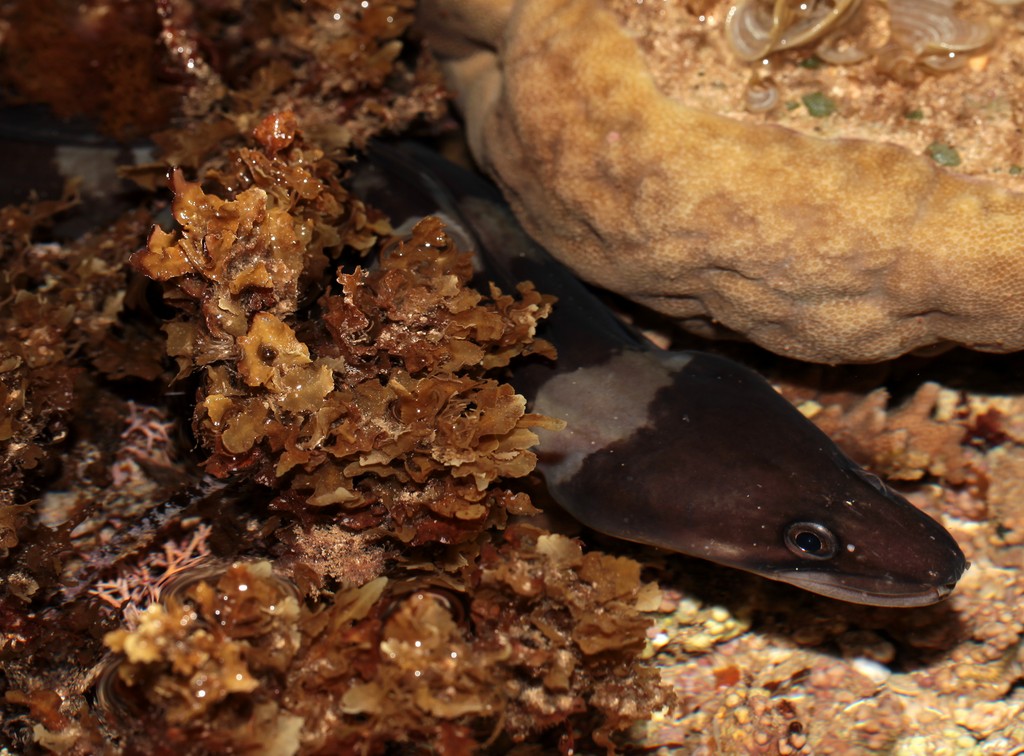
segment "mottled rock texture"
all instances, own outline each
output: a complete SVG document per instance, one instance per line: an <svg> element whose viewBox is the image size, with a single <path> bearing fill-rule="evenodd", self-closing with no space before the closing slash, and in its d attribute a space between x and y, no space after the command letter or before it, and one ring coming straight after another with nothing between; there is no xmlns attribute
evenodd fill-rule
<svg viewBox="0 0 1024 756"><path fill-rule="evenodd" d="M960 344L984 351L1014 351L1024 346L1024 195L940 169L932 159L883 143L811 137L778 127L743 123L692 107L659 91L637 44L599 0L542 0L480 3L473 0L430 0L420 14L438 52L447 59L447 76L464 109L470 146L477 160L500 184L528 231L584 278L677 319L686 329L705 334L734 331L779 354L826 363L878 361L932 345Z"/></svg>

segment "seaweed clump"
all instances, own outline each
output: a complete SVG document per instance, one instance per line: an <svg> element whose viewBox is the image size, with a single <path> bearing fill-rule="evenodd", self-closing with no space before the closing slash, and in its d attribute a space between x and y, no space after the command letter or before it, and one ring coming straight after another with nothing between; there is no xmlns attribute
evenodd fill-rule
<svg viewBox="0 0 1024 756"><path fill-rule="evenodd" d="M647 612L658 606L660 591L641 582L638 562L583 551L575 541L516 524L498 541L509 516L535 513L527 494L502 489L501 482L533 471L535 427L559 428L560 422L525 412L525 399L487 373L523 355L555 356L551 346L533 334L553 302L524 282L513 297L492 285L486 296L471 287L472 257L456 247L437 218L422 219L406 241L387 238L388 224L334 181L333 162L307 143L290 113L269 115L255 132L256 148L239 150L234 174L211 170L204 187L173 174L175 231L154 230L147 246L131 258L137 270L163 283L165 301L178 313L166 325L168 351L184 377L198 378L193 426L211 475L267 488L282 528L256 514L251 529L268 532L281 574L272 578L266 566L233 566L210 595L201 578L182 593L169 586L150 607L128 613L129 625L106 636L106 645L118 654L104 699L112 729L141 720L145 727L121 732L133 742L170 742L203 750L250 749L271 741L280 753L361 749L376 754L391 744L429 742L447 754L532 740L562 728L567 749L581 735L611 750L614 734L668 702L656 671L636 666L646 640ZM257 637L225 634L213 593L226 600L256 579L293 582L295 596L312 599L274 618ZM379 249L372 267L339 265L342 249ZM306 541L348 549L350 554L318 558ZM125 712L119 702L146 697L146 713ZM287 649L269 665L259 660L266 649Z"/></svg>
<svg viewBox="0 0 1024 756"><path fill-rule="evenodd" d="M133 259L137 269L165 282L167 348L183 381L196 381L193 426L208 472L230 484L202 483L161 501L136 502L137 480L116 480L108 495L89 494L128 444L140 455L151 440L165 463L171 412L129 400L118 452L93 458L89 480L73 465L64 479L76 487L74 511L58 531L40 527L31 508L20 509L33 528L13 554L33 587L22 597L4 594L5 738L30 752L91 753L110 743L129 752L321 752L339 748L381 754L393 743L429 743L445 754L561 737L566 749L579 737L612 749L612 736L667 701L656 671L636 666L657 587L641 583L638 563L583 551L576 542L519 525L498 537L508 515L534 512L527 495L499 489L499 478L527 474L534 464L532 426L554 422L527 414L521 396L485 374L520 354L552 352L532 332L552 302L524 283L515 298L492 288L486 296L469 287L470 257L454 247L436 218L420 222L409 241L385 243L373 269L341 266L342 251L374 248L389 225L332 179L338 167L296 135L293 144L236 152L238 166L266 164L268 172L237 173L244 190L227 190L220 176L206 178L224 197L175 175L177 232L155 230ZM73 329L81 374L153 376L155 337L131 364L117 318ZM67 423L96 412L77 393L65 410ZM120 302L126 266L110 276L115 302ZM240 428L247 445L234 450L231 431ZM319 191L300 196L290 182ZM103 286L89 289L103 302Z"/></svg>
<svg viewBox="0 0 1024 756"><path fill-rule="evenodd" d="M454 248L436 219L421 221L410 238L381 255L377 269L336 273L337 291L324 282L328 251L344 245L360 249L387 225L358 212L341 224L342 189L332 177L335 164L303 144L292 124L290 143L263 141L263 151L242 149L238 161L247 175L216 179L234 188L223 199L174 173L174 210L181 232L153 231L147 247L132 257L136 269L165 284L165 299L182 312L166 326L169 353L178 361L181 377L201 368L202 378L193 425L199 441L211 452L204 465L216 477L242 475L267 486L298 493L304 505L342 507L349 528L384 527L405 542L458 541L474 536L492 522L492 511L532 512L525 495L493 494L487 486L499 477L521 477L533 469L534 425L556 426L556 422L525 413L525 400L510 388L482 375L521 354L554 352L531 334L550 308L550 300L524 283L518 300L493 288L491 301L467 286L472 274L470 257ZM294 121L286 114L274 114L275 132Z"/></svg>
<svg viewBox="0 0 1024 756"><path fill-rule="evenodd" d="M284 5L266 0L247 0L234 10L211 4L195 4L169 0L161 17L161 41L171 64L184 82L179 109L187 117L171 128L152 134L163 158L159 166L140 167L135 176L157 181L164 164L192 167L200 175L223 163L226 146L247 142L253 130L268 113L294 111L307 136L332 157L343 159L352 148L363 149L370 139L383 133L403 131L413 124L435 122L445 114L446 96L439 69L431 57L406 39L414 18L414 0L365 3L353 0Z"/></svg>
<svg viewBox="0 0 1024 756"><path fill-rule="evenodd" d="M133 732L132 747L140 747L155 727L160 736L147 745L159 752L177 752L188 747L195 734L200 732L201 748L209 752L235 748L248 753L268 744L280 744L283 738L294 741L302 719L281 713L273 694L300 646L298 624L300 609L297 590L289 582L274 575L269 562L261 561L186 573L165 591L161 602L150 605L139 617L135 627L107 632L105 644L120 655L104 671L98 693L102 713L124 731ZM274 746L267 752L294 753L294 748ZM239 696L246 696L245 706L236 706ZM248 728L250 738L239 737ZM269 733L271 722L277 732Z"/></svg>
<svg viewBox="0 0 1024 756"><path fill-rule="evenodd" d="M181 92L181 80L173 75L155 40L161 27L156 3L128 3L115 0L93 0L84 4L70 0L35 0L9 3L0 12L0 24L5 23L0 54L0 75L26 102L47 102L60 117L86 116L94 119L110 134L120 138L140 137L162 126L173 113Z"/></svg>
<svg viewBox="0 0 1024 756"><path fill-rule="evenodd" d="M97 376L115 380L129 378L152 380L162 372L159 343L138 346L134 341L147 330L144 321L126 322L121 314L132 309L125 301L128 273L123 254L143 239L151 217L144 211L132 212L104 232L88 235L70 245L37 242L34 237L59 213L75 206L73 194L61 199L0 208L0 249L5 269L0 282L0 553L16 545L18 529L45 480L58 473L75 420L75 408Z"/></svg>
<svg viewBox="0 0 1024 756"><path fill-rule="evenodd" d="M661 594L654 584L642 584L636 561L584 552L576 541L528 527L511 527L502 543L485 543L468 565L442 583L438 578L378 579L338 592L331 605L310 607L298 601L296 586L273 572L269 562L236 563L169 589L161 603L149 607L135 628L109 632L104 642L120 655L105 673L100 694L108 717L133 731L133 744L168 752L264 751L270 743L274 753L361 751L381 754L389 744L430 743L440 754L470 753L483 742L503 748L556 726L581 725L597 744L612 748L611 735L668 700L654 669L635 670L632 660L644 644L647 621L640 611L656 608ZM571 726L562 743L571 746Z"/></svg>
<svg viewBox="0 0 1024 756"><path fill-rule="evenodd" d="M58 28L73 36L81 12L109 30L142 14L136 35L156 37L141 65L105 70L121 93L140 86L151 96L137 102L104 99L82 113L59 74L64 57L26 54L30 25L10 31L4 23L32 15L33 5L19 1L0 8L0 28L22 36L3 51L0 76L28 99L47 99L61 114L94 116L108 132L147 135L157 146L157 162L124 170L144 188L162 192L170 176L172 227L162 194L151 194L109 230L72 242L39 244L41 227L75 198L2 210L3 246L0 449L0 538L6 576L0 587L0 746L27 753L385 752L395 744L446 753L504 752L515 743L592 742L611 749L612 737L668 700L656 673L637 662L656 588L642 583L637 562L584 552L573 540L506 521L535 511L528 497L503 483L532 471L534 428L558 423L526 412L524 399L492 374L520 355L554 356L534 331L553 303L527 283L512 292L474 290L469 254L456 248L437 219L425 219L402 241L391 238L390 222L344 188L345 166L371 136L438 118L445 104L436 65L403 37L412 21L412 3L194 4L171 0L118 16L119 4L39 4L62 17ZM54 87L42 93L29 85L53 77ZM26 77L12 77L7 67L20 60Z"/></svg>

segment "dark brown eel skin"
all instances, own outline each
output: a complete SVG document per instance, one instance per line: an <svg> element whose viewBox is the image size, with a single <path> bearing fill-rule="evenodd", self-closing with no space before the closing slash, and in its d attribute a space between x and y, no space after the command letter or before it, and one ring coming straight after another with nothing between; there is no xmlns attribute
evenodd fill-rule
<svg viewBox="0 0 1024 756"><path fill-rule="evenodd" d="M539 333L557 346L558 358L553 364L527 361L511 370L510 381L530 401L531 410L566 420L564 432L542 431L538 466L554 499L584 525L611 536L699 557L847 602L906 608L934 603L948 596L968 565L955 539L941 526L872 474L862 469L755 372L731 360L699 351L663 351L632 331L568 271L525 235L494 185L416 144L376 145L354 180L355 191L391 215L395 223L432 214L442 216L463 248L476 250L483 276L510 292L518 281L532 280L539 290L559 297L554 312Z"/></svg>
<svg viewBox="0 0 1024 756"><path fill-rule="evenodd" d="M700 351L660 351L623 324L585 286L524 234L496 188L480 176L458 168L418 145L379 145L356 168L355 189L397 221L440 214L463 239L459 246L477 251L483 277L511 292L524 279L560 299L540 334L554 343L560 355L555 363L525 361L511 371L510 382L531 401L533 411L567 420L564 432L542 432L538 465L555 500L582 523L608 535L695 556L846 601L883 606L917 606L936 602L948 595L968 565L956 542L942 527L850 459L755 372L731 360ZM6 157L31 148L35 165L42 160L35 152L69 148L111 158L117 150L84 128L61 126L29 109L0 109L0 150ZM46 178L34 170L0 174L0 195L20 200L29 187ZM96 224L102 211L114 218L126 201L105 194L85 216ZM65 176L54 176L54 192L58 195Z"/></svg>

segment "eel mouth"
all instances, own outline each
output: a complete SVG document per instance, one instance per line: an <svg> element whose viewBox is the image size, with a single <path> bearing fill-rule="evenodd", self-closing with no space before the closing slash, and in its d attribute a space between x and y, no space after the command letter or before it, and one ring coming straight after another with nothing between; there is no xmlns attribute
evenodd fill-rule
<svg viewBox="0 0 1024 756"><path fill-rule="evenodd" d="M783 574L764 575L773 579L788 583L805 590L832 598L852 603L884 607L911 607L931 605L940 602L950 595L964 571L969 567L969 562L957 566L940 579L930 582L916 582L897 579L890 576L863 576L821 571L790 571Z"/></svg>

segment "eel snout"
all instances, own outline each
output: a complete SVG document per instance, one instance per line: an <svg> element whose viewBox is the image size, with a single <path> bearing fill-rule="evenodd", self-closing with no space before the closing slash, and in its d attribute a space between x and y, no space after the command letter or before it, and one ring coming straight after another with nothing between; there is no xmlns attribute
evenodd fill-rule
<svg viewBox="0 0 1024 756"><path fill-rule="evenodd" d="M955 541L943 527L855 463L757 373L733 361L703 351L660 351L619 321L591 291L524 234L493 185L418 147L378 147L371 160L388 179L378 195L396 218L442 214L457 226L477 253L483 275L510 292L522 279L559 298L554 312L539 333L559 349L556 363L527 362L511 369L510 381L537 412L566 421L564 431L539 430L538 465L555 500L582 523L608 535L699 557L849 602L886 606L916 606L935 602L948 595L968 564Z"/></svg>

